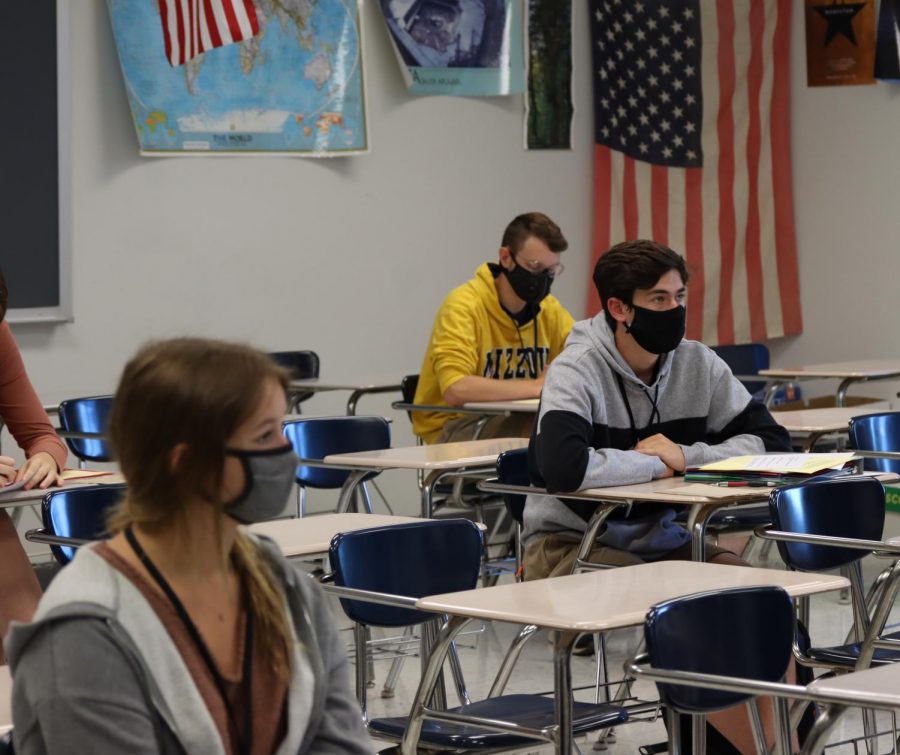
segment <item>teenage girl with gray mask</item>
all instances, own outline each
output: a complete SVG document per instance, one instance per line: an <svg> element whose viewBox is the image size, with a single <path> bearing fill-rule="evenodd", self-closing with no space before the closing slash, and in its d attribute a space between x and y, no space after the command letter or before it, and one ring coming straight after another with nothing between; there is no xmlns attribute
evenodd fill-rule
<svg viewBox="0 0 900 755"><path fill-rule="evenodd" d="M240 345L197 339L181 339L150 344L127 364L114 399L109 434L129 488L125 499L110 521L112 539L79 549L75 560L56 579L41 602L33 624L14 626L6 643L14 675L13 715L15 748L19 754L84 752L269 754L274 753L371 753L358 706L351 692L343 648L323 596L312 580L292 568L272 544L243 533L238 525L271 518L282 510L292 487L297 459L282 433L287 375L262 353Z"/></svg>

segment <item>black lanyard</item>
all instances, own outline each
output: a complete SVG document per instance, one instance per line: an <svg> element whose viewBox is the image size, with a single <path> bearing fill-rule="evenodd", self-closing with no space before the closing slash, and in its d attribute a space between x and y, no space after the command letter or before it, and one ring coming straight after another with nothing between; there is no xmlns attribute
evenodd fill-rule
<svg viewBox="0 0 900 755"><path fill-rule="evenodd" d="M634 447L648 428L654 424L655 419L657 423L661 421L660 413L658 407L658 401L659 383L657 382L655 392L653 397L650 396L649 391L642 389L646 397L651 404L652 408L649 420L646 426L638 432L634 419L631 407L627 397L625 384L621 376L617 372L615 376L629 419L632 437L632 447Z"/></svg>
<svg viewBox="0 0 900 755"><path fill-rule="evenodd" d="M539 367L538 338L538 320L536 314L533 320L534 343L533 356L533 360L528 360L529 378L536 379L539 375L541 371ZM516 329L521 349L524 351L525 349L520 326L513 316L510 316Z"/></svg>
<svg viewBox="0 0 900 755"><path fill-rule="evenodd" d="M137 540L130 526L125 531L125 537L135 553L147 570L157 583L173 606L200 654L212 677L225 707L238 744L238 749L241 755L250 755L252 740L252 657L253 633L252 612L247 611L242 679L244 711L245 737L240 736L240 729L225 686L225 681L218 669L206 644L182 603L171 587Z"/></svg>

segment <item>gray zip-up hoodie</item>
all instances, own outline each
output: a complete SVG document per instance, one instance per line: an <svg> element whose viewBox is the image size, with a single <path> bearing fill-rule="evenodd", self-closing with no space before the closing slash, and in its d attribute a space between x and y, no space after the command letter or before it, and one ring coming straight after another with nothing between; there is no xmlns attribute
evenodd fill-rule
<svg viewBox="0 0 900 755"><path fill-rule="evenodd" d="M152 608L131 581L86 545L50 585L31 624L14 624L4 642L14 678L13 699L14 745L18 755L105 753L184 755L225 755L219 733L174 644ZM257 540L284 594L296 638L292 648L294 669L288 692L286 737L277 750L278 755L305 753L370 755L373 751L363 724L360 709L351 690L345 653L324 595L314 581L291 566L270 541Z"/></svg>
<svg viewBox="0 0 900 755"><path fill-rule="evenodd" d="M659 432L681 446L688 468L736 455L761 453L766 450L790 450L790 437L760 402L754 400L715 352L699 342L684 340L673 351L661 357L654 383L645 386L618 352L611 330L602 312L592 319L575 323L562 354L550 364L542 392L538 417L529 447L529 468L532 482L560 494L587 488L633 484L663 477L667 466L658 458L631 450L639 440ZM636 505L628 521L610 520L599 541L652 559L689 541L689 533L670 523L672 510ZM578 541L595 507L585 502L565 502L555 498L528 496L524 518L526 546L547 533L565 534Z"/></svg>

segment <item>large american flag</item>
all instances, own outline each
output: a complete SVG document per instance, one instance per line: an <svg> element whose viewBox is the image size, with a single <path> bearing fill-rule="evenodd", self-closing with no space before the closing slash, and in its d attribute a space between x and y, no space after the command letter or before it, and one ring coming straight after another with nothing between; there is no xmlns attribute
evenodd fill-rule
<svg viewBox="0 0 900 755"><path fill-rule="evenodd" d="M691 274L687 312L687 336L713 345L757 341L802 331L793 210L789 142L789 57L791 0L591 0L595 119L594 260L613 244L627 239L652 238L685 255ZM590 311L600 308L595 290L590 290Z"/></svg>
<svg viewBox="0 0 900 755"><path fill-rule="evenodd" d="M211 49L253 37L259 30L258 20L252 0L158 0L167 57L172 66L180 65Z"/></svg>

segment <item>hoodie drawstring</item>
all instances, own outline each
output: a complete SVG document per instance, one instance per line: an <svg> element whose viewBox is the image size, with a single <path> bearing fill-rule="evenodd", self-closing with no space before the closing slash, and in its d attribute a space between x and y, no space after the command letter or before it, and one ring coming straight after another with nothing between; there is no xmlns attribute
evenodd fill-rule
<svg viewBox="0 0 900 755"><path fill-rule="evenodd" d="M632 436L632 447L636 445L641 438L646 429L655 424L661 422L661 417L658 406L659 380L657 382L653 396L651 398L650 392L642 386L642 391L650 403L652 408L649 420L646 426L640 431L637 430L629 400L627 397L625 384L620 374L616 373L615 375L617 382L629 419Z"/></svg>

